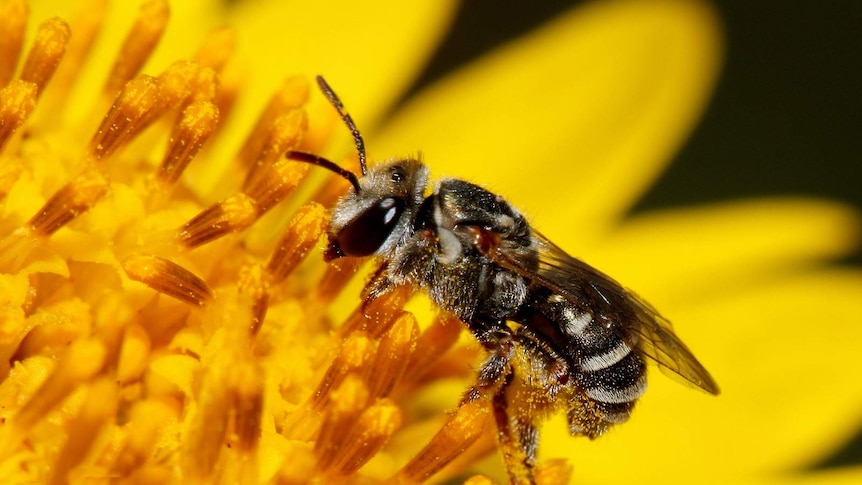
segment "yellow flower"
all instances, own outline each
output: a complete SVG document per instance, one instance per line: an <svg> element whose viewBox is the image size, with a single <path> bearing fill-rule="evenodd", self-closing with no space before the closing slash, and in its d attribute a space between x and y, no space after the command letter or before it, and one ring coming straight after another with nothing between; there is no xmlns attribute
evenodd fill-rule
<svg viewBox="0 0 862 485"><path fill-rule="evenodd" d="M439 83L382 123L377 122L419 69L454 11L450 2L246 2L230 7L218 2L147 0L139 10L92 0L54 20L45 20L62 6L28 5L22 0L1 0L0 10L0 325L0 475L11 483L128 479L134 482L319 483L428 480L448 458L455 461L433 479L484 473L501 481L506 475L493 448L488 410L481 402L454 410L481 355L452 317L431 318L421 302L404 313L402 292L357 311L362 278L352 278L351 262L325 267L315 246L327 220L324 208L345 184L284 159L285 150L297 148L329 156L347 153L349 138L331 108L306 82L310 75L321 72L336 88L365 134L372 159L422 152L434 172L484 183L530 214L533 224L563 247L626 283L661 309L722 385L723 395L713 399L656 376L630 422L595 442L567 436L565 424L553 418L544 429L539 479L544 483L564 483L570 470L576 482L767 482L785 478L855 483L862 472L800 472L851 437L862 386L855 377L862 274L817 265L856 244L856 215L836 204L810 200L762 200L625 217L625 211L667 162L698 118L718 71L721 43L714 12L700 1L634 0L599 3L576 10ZM24 28L44 21L19 59Z"/></svg>

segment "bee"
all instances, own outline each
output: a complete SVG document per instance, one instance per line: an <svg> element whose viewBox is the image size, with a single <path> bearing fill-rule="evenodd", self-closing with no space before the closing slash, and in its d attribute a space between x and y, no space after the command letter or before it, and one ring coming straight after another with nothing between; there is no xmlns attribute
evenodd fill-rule
<svg viewBox="0 0 862 485"><path fill-rule="evenodd" d="M464 394L461 404L484 398L490 399L504 461L512 482L532 482L539 440L538 425L547 414L564 411L571 435L597 438L612 426L626 421L646 388L646 362L654 362L666 373L712 394L719 394L719 386L655 308L609 276L570 255L533 228L524 216L502 197L472 183L454 178L439 179L428 196L429 170L418 158L393 159L367 167L363 137L337 95L321 76L316 77L320 89L352 133L362 170L359 176L320 156L298 151L287 152L287 158L320 166L345 178L353 187L333 207L324 259L374 256L381 263L362 292L365 303L402 286L424 289L438 307L457 316L487 352L474 384Z"/></svg>

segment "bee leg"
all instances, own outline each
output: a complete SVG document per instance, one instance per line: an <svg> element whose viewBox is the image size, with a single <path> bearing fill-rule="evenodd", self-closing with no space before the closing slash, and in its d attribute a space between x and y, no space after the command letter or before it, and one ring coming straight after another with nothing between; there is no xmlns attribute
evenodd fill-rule
<svg viewBox="0 0 862 485"><path fill-rule="evenodd" d="M497 432L498 440L506 467L512 483L534 483L533 470L536 460L536 453L538 441L538 432L531 422L510 418L510 413L507 393L514 376L511 361L515 348L514 339L504 324L483 326L480 330L476 321L470 327L481 344L489 351L489 355L479 370L476 382L465 394L461 401L462 405L484 397L490 396Z"/></svg>
<svg viewBox="0 0 862 485"><path fill-rule="evenodd" d="M510 372L506 377L504 382L494 395L492 401L494 415L498 431L498 438L508 475L512 484L534 484L535 480L533 471L536 463L536 457L538 445L538 431L532 422L525 422L516 416L511 416L507 393L514 375Z"/></svg>
<svg viewBox="0 0 862 485"><path fill-rule="evenodd" d="M495 392L504 382L506 377L511 373L510 361L514 348L514 344L509 333L497 330L485 330L477 331L471 325L471 330L483 346L488 350L489 354L479 370L476 381L472 387L466 392L461 401L461 405L466 404Z"/></svg>
<svg viewBox="0 0 862 485"><path fill-rule="evenodd" d="M366 285L363 289L361 294L363 309L364 310L367 303L376 299L392 291L395 285L388 276L387 269L387 264L383 262L375 271Z"/></svg>

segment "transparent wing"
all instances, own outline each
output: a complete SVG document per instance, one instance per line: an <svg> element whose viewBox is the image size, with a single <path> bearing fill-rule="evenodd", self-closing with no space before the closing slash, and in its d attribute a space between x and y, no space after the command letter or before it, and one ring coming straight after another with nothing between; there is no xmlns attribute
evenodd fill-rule
<svg viewBox="0 0 862 485"><path fill-rule="evenodd" d="M536 284L542 285L561 295L574 305L589 312L645 356L656 362L665 374L676 380L689 383L711 394L718 394L720 389L712 377L683 342L675 334L669 321L663 317L649 304L633 292L626 289L610 277L589 265L571 256L538 232L532 231L538 245L538 269L530 269L523 265L523 256L510 251L505 244L492 245L483 251L488 258L501 266L516 272Z"/></svg>

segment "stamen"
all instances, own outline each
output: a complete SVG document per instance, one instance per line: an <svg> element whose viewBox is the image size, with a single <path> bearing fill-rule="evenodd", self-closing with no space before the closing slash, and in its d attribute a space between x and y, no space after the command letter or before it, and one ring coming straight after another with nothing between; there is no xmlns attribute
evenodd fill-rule
<svg viewBox="0 0 862 485"><path fill-rule="evenodd" d="M35 84L21 80L14 80L7 86L0 90L0 153L1 153L12 135L21 127L30 115L36 104L38 88Z"/></svg>
<svg viewBox="0 0 862 485"><path fill-rule="evenodd" d="M0 428L0 461L20 445L22 439L26 437L29 430L76 389L78 385L89 380L102 369L107 352L105 345L96 340L86 339L73 341L60 358L52 373L42 385L28 400L18 413L12 417L8 426Z"/></svg>
<svg viewBox="0 0 862 485"><path fill-rule="evenodd" d="M416 348L404 373L403 379L404 383L412 383L417 381L432 368L433 364L451 348L456 343L461 331L462 323L454 315L447 313L441 313L425 330L419 338Z"/></svg>
<svg viewBox="0 0 862 485"><path fill-rule="evenodd" d="M203 307L212 300L213 296L212 292L204 281L188 270L177 264L165 259L149 255L135 255L126 258L122 264L127 275L132 279L140 282L159 292L198 307Z"/></svg>
<svg viewBox="0 0 862 485"><path fill-rule="evenodd" d="M136 75L148 58L160 39L169 17L169 8L166 0L145 0L141 7L135 23L126 37L107 80L103 92L108 96L113 96L122 89L125 84Z"/></svg>
<svg viewBox="0 0 862 485"><path fill-rule="evenodd" d="M5 86L13 77L22 49L29 11L27 0L7 0L0 2L0 86Z"/></svg>
<svg viewBox="0 0 862 485"><path fill-rule="evenodd" d="M181 243L189 248L194 248L231 233L244 229L250 225L293 191L304 178L309 168L306 164L292 162L282 159L279 153L297 142L307 127L304 111L294 111L281 118L274 128L270 142L271 147L263 152L273 154L265 159L257 176L247 183L243 191L209 207L181 227L177 236ZM277 163L265 163L270 159L277 159Z"/></svg>
<svg viewBox="0 0 862 485"><path fill-rule="evenodd" d="M376 338L386 332L395 320L403 313L402 309L412 293L410 287L402 286L366 303L367 299L353 312L339 329L339 334L344 335L357 331L367 331L371 337Z"/></svg>
<svg viewBox="0 0 862 485"><path fill-rule="evenodd" d="M361 333L356 333L344 339L335 357L312 395L311 404L313 409L321 409L330 401L330 390L339 387L349 374L360 374L370 361L374 353L374 343Z"/></svg>
<svg viewBox="0 0 862 485"><path fill-rule="evenodd" d="M150 76L143 75L127 83L124 87L107 113L92 139L89 146L89 151L96 160L100 160L113 154L115 150L124 144L148 119L148 115L156 106L159 99L159 84L157 80Z"/></svg>
<svg viewBox="0 0 862 485"><path fill-rule="evenodd" d="M108 183L99 171L91 168L86 170L56 192L31 219L28 223L34 234L47 237L80 215L88 210L106 194L108 189Z"/></svg>
<svg viewBox="0 0 862 485"><path fill-rule="evenodd" d="M264 389L262 371L255 363L241 363L235 372L236 380L231 386L233 395L232 404L234 411L234 428L237 438L238 451L247 454L243 461L248 461L256 449L260 439Z"/></svg>
<svg viewBox="0 0 862 485"><path fill-rule="evenodd" d="M328 470L339 457L359 417L369 401L369 394L361 379L354 375L349 375L344 380L332 393L332 399L326 409L326 415L318 437L315 442L315 451L318 456L318 465L321 470Z"/></svg>
<svg viewBox="0 0 862 485"><path fill-rule="evenodd" d="M53 77L51 87L42 103L44 109L41 110L40 123L55 125L60 118L55 115L66 103L70 91L88 56L102 24L106 8L106 0L82 0L79 4L70 25L70 29L73 33L65 49L64 61L60 64Z"/></svg>
<svg viewBox="0 0 862 485"><path fill-rule="evenodd" d="M20 77L21 79L36 84L38 90L37 97L44 89L46 85L53 75L64 54L71 35L69 25L61 19L55 17L45 22L40 26L32 47L23 67Z"/></svg>
<svg viewBox="0 0 862 485"><path fill-rule="evenodd" d="M102 427L110 423L116 414L117 392L117 386L110 378L104 377L94 382L89 386L86 399L79 413L71 422L71 428L67 430L68 438L55 462L51 483L66 483L68 479L68 472L82 461L91 449L96 440Z"/></svg>
<svg viewBox="0 0 862 485"><path fill-rule="evenodd" d="M395 477L396 481L411 483L419 483L424 482L448 464L466 450L479 438L490 419L490 410L488 404L483 400L477 400L460 406L454 415L450 417L443 427L432 439Z"/></svg>
<svg viewBox="0 0 862 485"><path fill-rule="evenodd" d="M128 421L122 429L125 433L125 441L110 469L109 476L129 476L132 471L142 466L152 454L160 432L173 420L177 419L176 410L164 401L153 398L146 400L138 401L130 411Z"/></svg>
<svg viewBox="0 0 862 485"><path fill-rule="evenodd" d="M376 398L387 397L397 384L407 368L407 363L411 358L416 347L419 328L415 317L410 312L403 312L395 321L391 328L380 341L374 358L366 373L366 382L371 395Z"/></svg>
<svg viewBox="0 0 862 485"><path fill-rule="evenodd" d="M149 363L149 359L152 348L152 342L147 332L140 325L132 324L126 327L123 337L117 367L116 378L118 383L123 384L130 383L139 380L146 370Z"/></svg>
<svg viewBox="0 0 862 485"><path fill-rule="evenodd" d="M271 287L279 284L304 260L308 253L312 249L322 233L327 221L327 210L318 204L309 203L299 209L288 224L285 233L273 253L266 269L268 277L260 276L259 291L254 292L252 310L253 322L251 331L252 335L256 334L259 330L267 313Z"/></svg>
<svg viewBox="0 0 862 485"><path fill-rule="evenodd" d="M201 101L192 103L184 110L173 131L169 140L169 145L157 175L157 179L166 187L174 184L188 165L194 158L213 131L218 121L218 110L212 102Z"/></svg>
<svg viewBox="0 0 862 485"><path fill-rule="evenodd" d="M323 232L328 220L327 210L321 205L314 203L309 203L299 209L288 224L285 233L273 253L266 270L272 275L273 284L278 284L290 275L299 263L303 261L308 253L312 249Z"/></svg>
<svg viewBox="0 0 862 485"><path fill-rule="evenodd" d="M272 97L237 155L237 159L241 167L246 168L250 167L257 161L262 150L265 146L272 126L277 118L291 110L302 107L307 101L309 93L308 81L300 75L286 79L280 90Z"/></svg>
<svg viewBox="0 0 862 485"><path fill-rule="evenodd" d="M240 272L238 285L238 293L242 295L242 299L250 302L252 319L249 329L249 335L256 335L262 324L266 314L272 284L272 279L269 274L259 265L252 265L254 266L244 267Z"/></svg>
<svg viewBox="0 0 862 485"><path fill-rule="evenodd" d="M388 399L383 399L370 406L360 415L351 432L341 444L338 455L334 460L332 468L342 475L349 475L357 471L380 451L388 442L397 429L401 426L402 417L400 408Z"/></svg>
<svg viewBox="0 0 862 485"><path fill-rule="evenodd" d="M257 160L249 168L243 187L243 191L250 193L261 190L259 187L266 186L266 181L260 178L270 176L274 162L282 162L282 156L287 150L299 146L303 136L308 130L307 116L304 110L300 108L295 108L276 118L272 126L265 144L259 152Z"/></svg>
<svg viewBox="0 0 862 485"><path fill-rule="evenodd" d="M178 241L190 250L231 233L246 228L256 220L259 214L254 200L246 194L238 193L219 203L212 205L193 218L181 227L177 234Z"/></svg>

